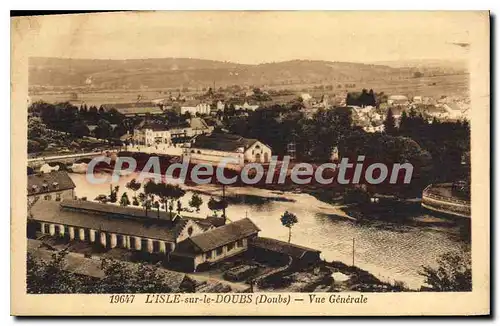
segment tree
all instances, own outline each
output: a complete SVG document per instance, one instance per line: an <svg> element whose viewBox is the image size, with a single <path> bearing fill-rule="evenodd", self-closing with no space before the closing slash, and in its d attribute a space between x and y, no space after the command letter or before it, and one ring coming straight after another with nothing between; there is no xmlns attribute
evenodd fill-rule
<svg viewBox="0 0 500 326"><path fill-rule="evenodd" d="M132 179L131 181L126 184L126 188L130 189L130 190L134 191L134 196L136 196L136 192L141 188L141 183L137 182L136 179Z"/></svg>
<svg viewBox="0 0 500 326"><path fill-rule="evenodd" d="M157 200L153 202L152 207L156 209L157 209L157 215L159 219L160 215L160 205L159 200L158 202Z"/></svg>
<svg viewBox="0 0 500 326"><path fill-rule="evenodd" d="M182 204L180 200L177 200L177 211L179 215L182 211Z"/></svg>
<svg viewBox="0 0 500 326"><path fill-rule="evenodd" d="M393 115L392 109L389 109L387 113L386 117L383 123L384 125L384 130L387 134L391 135L395 135L397 131L395 124L395 119Z"/></svg>
<svg viewBox="0 0 500 326"><path fill-rule="evenodd" d="M38 152L44 149L45 147L41 145L42 144L38 141L33 140L29 139L28 140L28 153L33 153Z"/></svg>
<svg viewBox="0 0 500 326"><path fill-rule="evenodd" d="M408 127L408 115L406 111L402 111L400 119L399 128L399 134L405 136L403 135L407 135Z"/></svg>
<svg viewBox="0 0 500 326"><path fill-rule="evenodd" d="M149 197L145 194L144 193L140 193L138 197L138 200L144 208L147 216L148 211L151 207L151 201Z"/></svg>
<svg viewBox="0 0 500 326"><path fill-rule="evenodd" d="M219 200L221 201L216 200L212 197L211 197L208 203L208 205L209 209L213 211L215 216L217 216L217 211L222 210L224 210L228 205L226 201L224 200Z"/></svg>
<svg viewBox="0 0 500 326"><path fill-rule="evenodd" d="M438 260L438 266L435 268L427 266L423 266L419 274L425 277L425 283L429 286L421 288L424 290L446 292L453 292L472 291L472 281L471 260L470 253L466 254L462 254L451 252L449 252L442 255Z"/></svg>
<svg viewBox="0 0 500 326"><path fill-rule="evenodd" d="M154 201L154 197L158 192L158 184L157 184L152 180L149 181L149 182L144 185L144 192L149 198L152 203ZM159 213L158 211L158 215L159 217Z"/></svg>
<svg viewBox="0 0 500 326"><path fill-rule="evenodd" d="M148 265L144 263L138 264L132 264L121 261L103 259L101 267L104 272L104 277L97 281L91 279L87 277L71 273L64 270L67 252L64 251L54 252L50 261L45 261L37 258L28 253L27 258L27 292L35 294L50 293L169 293L173 291L168 284L168 280L164 271L156 266Z"/></svg>
<svg viewBox="0 0 500 326"><path fill-rule="evenodd" d="M42 121L39 117L29 117L28 120L28 139L33 139L41 137L46 135L47 133L47 127Z"/></svg>
<svg viewBox="0 0 500 326"><path fill-rule="evenodd" d="M125 191L122 195L121 199L120 200L120 205L125 207L130 205L130 201L126 192Z"/></svg>
<svg viewBox="0 0 500 326"><path fill-rule="evenodd" d="M167 184L167 192L169 195L170 200L171 198L171 204L170 202L169 207L170 213L172 213L173 207L173 203L174 201L179 199L185 195L185 191L178 185L172 186L174 185Z"/></svg>
<svg viewBox="0 0 500 326"><path fill-rule="evenodd" d="M194 192L191 199L189 202L189 206L196 209L196 212L199 213L201 205L203 204L203 202L202 197L195 193Z"/></svg>
<svg viewBox="0 0 500 326"><path fill-rule="evenodd" d="M83 121L79 120L76 120L71 126L71 132L75 137L79 137L80 138L84 136L88 136L90 132L87 126Z"/></svg>
<svg viewBox="0 0 500 326"><path fill-rule="evenodd" d="M173 290L168 286L165 275L161 270L155 266L148 265L144 263L139 264L135 264L132 266L124 262L112 260L111 261L105 260L103 263L105 276L98 284L96 287L100 293L169 293Z"/></svg>
<svg viewBox="0 0 500 326"><path fill-rule="evenodd" d="M117 194L119 190L119 186L115 186L113 189L110 185L110 190L109 201L112 203L116 203L117 201Z"/></svg>
<svg viewBox="0 0 500 326"><path fill-rule="evenodd" d="M80 293L85 292L84 285L79 277L74 274L64 271L63 267L67 253L66 251L54 252L50 261L46 262L35 258L29 252L27 255L27 293Z"/></svg>
<svg viewBox="0 0 500 326"><path fill-rule="evenodd" d="M285 212L281 217L280 219L283 226L289 228L289 236L288 241L290 244L291 238L291 228L294 227L292 226L298 222L297 216L292 213L285 211Z"/></svg>
<svg viewBox="0 0 500 326"><path fill-rule="evenodd" d="M112 135L112 129L111 125L108 121L104 119L100 119L97 124L97 126L94 132L95 132L95 136L98 138L105 139L110 138Z"/></svg>

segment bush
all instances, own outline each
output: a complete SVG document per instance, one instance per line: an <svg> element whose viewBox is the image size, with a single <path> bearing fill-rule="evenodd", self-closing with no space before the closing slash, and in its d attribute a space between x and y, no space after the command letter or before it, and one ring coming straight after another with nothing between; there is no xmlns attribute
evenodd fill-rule
<svg viewBox="0 0 500 326"><path fill-rule="evenodd" d="M344 202L350 204L366 204L370 202L370 196L367 191L364 190L359 188L351 188L346 190L344 194Z"/></svg>
<svg viewBox="0 0 500 326"><path fill-rule="evenodd" d="M428 291L451 292L455 292L472 291L472 281L471 260L470 253L466 254L450 252L442 255L438 260L438 265L436 268L427 266L423 266L419 274L426 278L425 282L427 285L420 290Z"/></svg>

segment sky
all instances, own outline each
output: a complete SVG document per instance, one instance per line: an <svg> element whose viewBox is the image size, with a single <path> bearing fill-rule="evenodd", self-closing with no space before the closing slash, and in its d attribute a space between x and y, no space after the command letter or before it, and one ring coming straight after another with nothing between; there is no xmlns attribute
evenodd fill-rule
<svg viewBox="0 0 500 326"><path fill-rule="evenodd" d="M256 12L160 12L88 14L84 15L40 16L29 21L31 50L31 56L52 57L106 59L127 59L177 57L207 59L252 64L300 59L336 61L363 62L428 59L455 60L467 59L469 45L475 41L470 39L468 26L478 17L478 13L464 12L334 12L321 11L311 12Z"/></svg>

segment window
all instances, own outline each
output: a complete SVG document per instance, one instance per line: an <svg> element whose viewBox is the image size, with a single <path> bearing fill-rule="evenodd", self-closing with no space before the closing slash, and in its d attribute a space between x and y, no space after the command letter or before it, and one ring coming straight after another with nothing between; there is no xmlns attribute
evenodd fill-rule
<svg viewBox="0 0 500 326"><path fill-rule="evenodd" d="M193 232L193 228L194 227L190 226L187 231L189 236L191 236Z"/></svg>
<svg viewBox="0 0 500 326"><path fill-rule="evenodd" d="M153 241L153 252L160 252L160 242L158 241Z"/></svg>
<svg viewBox="0 0 500 326"><path fill-rule="evenodd" d="M51 195L44 195L44 200L51 200L52 199Z"/></svg>
<svg viewBox="0 0 500 326"><path fill-rule="evenodd" d="M222 255L223 251L223 247L220 247L216 249L216 254L218 255Z"/></svg>
<svg viewBox="0 0 500 326"><path fill-rule="evenodd" d="M208 260L212 258L212 251L210 251L205 254L206 260Z"/></svg>
<svg viewBox="0 0 500 326"><path fill-rule="evenodd" d="M243 247L243 240L241 239L242 240L238 240L236 244L237 247Z"/></svg>
<svg viewBox="0 0 500 326"><path fill-rule="evenodd" d="M227 245L227 250L229 251L233 249L235 245L235 243L231 243Z"/></svg>
<svg viewBox="0 0 500 326"><path fill-rule="evenodd" d="M56 201L61 201L61 193L57 193L56 196Z"/></svg>

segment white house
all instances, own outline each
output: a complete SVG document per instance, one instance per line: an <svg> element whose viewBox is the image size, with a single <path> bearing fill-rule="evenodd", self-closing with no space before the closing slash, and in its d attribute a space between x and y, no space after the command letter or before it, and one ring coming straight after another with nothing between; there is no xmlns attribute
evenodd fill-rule
<svg viewBox="0 0 500 326"><path fill-rule="evenodd" d="M209 125L202 119L197 117L194 117L181 124L166 126L168 125L154 124L150 123L146 124L140 128L134 130L133 140L135 144L149 146L153 146L161 144L171 145L175 143L181 143L194 136L211 132L214 127Z"/></svg>
<svg viewBox="0 0 500 326"><path fill-rule="evenodd" d="M312 100L312 96L310 94L306 93L302 93L300 96L304 102L307 101L308 101Z"/></svg>
<svg viewBox="0 0 500 326"><path fill-rule="evenodd" d="M134 130L134 134L132 139L135 145L136 144L148 146L152 146L156 144L168 144L170 140L169 126L153 123L146 123L141 127Z"/></svg>
<svg viewBox="0 0 500 326"><path fill-rule="evenodd" d="M207 163L216 165L226 158L233 158L235 162L234 165L239 168L248 162L266 163L270 162L272 152L270 147L256 139L250 139L242 137L238 135L218 133L195 136L190 143L186 144L183 150L183 156L188 157L192 163Z"/></svg>
<svg viewBox="0 0 500 326"><path fill-rule="evenodd" d="M219 111L219 110L223 112L224 112L225 106L223 102L219 100L216 104L216 110Z"/></svg>
<svg viewBox="0 0 500 326"><path fill-rule="evenodd" d="M259 105L250 105L246 100L245 103L242 105L238 105L240 104L235 105L235 110L249 110L254 111L259 108Z"/></svg>
<svg viewBox="0 0 500 326"><path fill-rule="evenodd" d="M422 96L414 96L412 100L413 103L419 104L423 103L423 99Z"/></svg>
<svg viewBox="0 0 500 326"><path fill-rule="evenodd" d="M393 95L389 96L387 101L388 105L408 105L409 103L408 97L403 95Z"/></svg>
<svg viewBox="0 0 500 326"><path fill-rule="evenodd" d="M454 119L461 118L467 115L466 112L468 110L464 109L466 110L463 109L455 103L447 103L443 105L443 107L446 111L448 115L448 117Z"/></svg>
<svg viewBox="0 0 500 326"><path fill-rule="evenodd" d="M202 114L210 114L210 104L202 102L195 102L189 101L191 102L186 102L181 105L180 108L180 114L184 114L188 111L191 115Z"/></svg>

